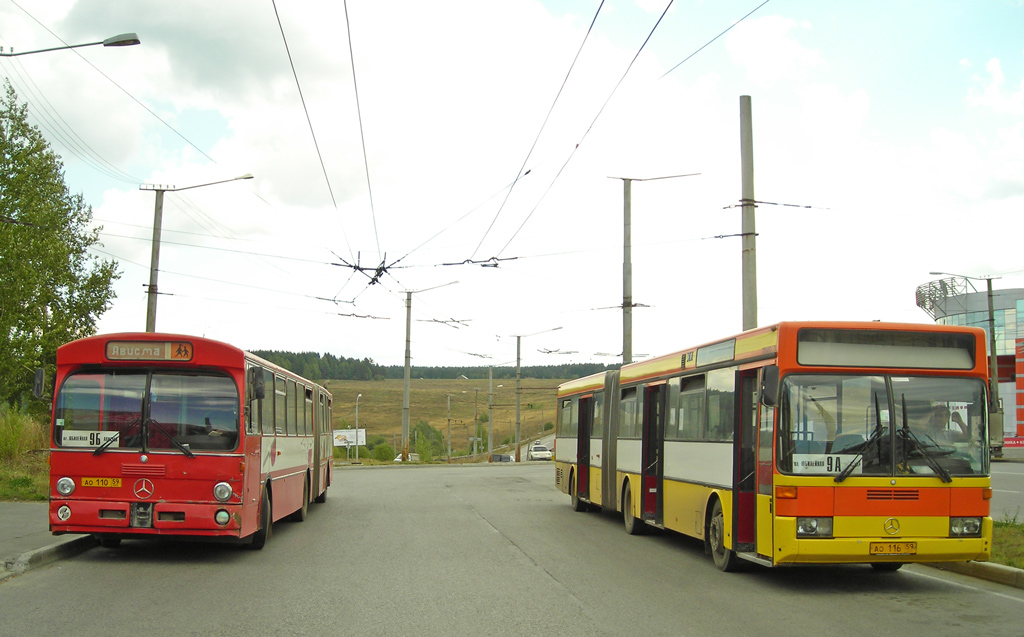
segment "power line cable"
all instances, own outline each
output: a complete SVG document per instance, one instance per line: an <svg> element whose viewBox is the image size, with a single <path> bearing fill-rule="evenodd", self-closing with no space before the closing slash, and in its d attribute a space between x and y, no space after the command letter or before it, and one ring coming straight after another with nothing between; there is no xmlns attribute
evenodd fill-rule
<svg viewBox="0 0 1024 637"><path fill-rule="evenodd" d="M216 165L217 162L204 151L188 139L167 122L125 89L79 53L75 48L69 50L85 62L106 79L119 89L126 95L194 149ZM45 25L19 5L15 0L11 0L12 4L24 13L60 42L66 46L70 46L63 39L58 36Z"/></svg>
<svg viewBox="0 0 1024 637"><path fill-rule="evenodd" d="M586 130L576 144L563 164L541 197L519 227L502 248L495 256L499 257L504 252L530 219L569 163L623 82L672 5L674 0L670 0L655 24L604 102Z"/></svg>
<svg viewBox="0 0 1024 637"><path fill-rule="evenodd" d="M370 172L366 149L365 132L361 112L361 108L354 59L354 51L347 5L347 0L343 0L346 28L348 41L354 93L361 140L364 163L370 208L379 259L383 259L380 244L373 196L370 177Z"/></svg>
<svg viewBox="0 0 1024 637"><path fill-rule="evenodd" d="M21 92L31 99L39 108L31 110L40 127L45 130L72 155L79 158L88 166L100 173L124 183L139 183L137 178L119 169L108 161L79 136L55 108L29 74L20 60L14 59L10 68L20 81L18 86L23 87Z"/></svg>
<svg viewBox="0 0 1024 637"><path fill-rule="evenodd" d="M663 78L672 72L684 63L686 62L726 33L731 30L741 22L767 4L771 0L765 0L763 2L741 18L733 23L727 28L688 56L683 60L664 73L659 79Z"/></svg>
<svg viewBox="0 0 1024 637"><path fill-rule="evenodd" d="M523 175L523 171L543 132L577 62L604 4L604 0L601 0L586 33L566 74L560 86L545 118L517 174L502 203L470 258L475 257L485 239L493 228L498 218L501 214L519 178Z"/></svg>

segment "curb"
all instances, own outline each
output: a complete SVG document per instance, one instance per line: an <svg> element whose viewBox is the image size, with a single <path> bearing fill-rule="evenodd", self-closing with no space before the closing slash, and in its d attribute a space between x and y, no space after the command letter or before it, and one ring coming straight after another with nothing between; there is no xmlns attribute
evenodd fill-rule
<svg viewBox="0 0 1024 637"><path fill-rule="evenodd" d="M0 571L0 583L15 576L60 560L72 557L99 545L98 540L89 534L71 539L66 539L42 548L26 552L17 558L5 561L4 570Z"/></svg>
<svg viewBox="0 0 1024 637"><path fill-rule="evenodd" d="M999 564L983 562L975 562L954 562L925 564L932 567L961 574L1020 589L1024 589L1024 570Z"/></svg>

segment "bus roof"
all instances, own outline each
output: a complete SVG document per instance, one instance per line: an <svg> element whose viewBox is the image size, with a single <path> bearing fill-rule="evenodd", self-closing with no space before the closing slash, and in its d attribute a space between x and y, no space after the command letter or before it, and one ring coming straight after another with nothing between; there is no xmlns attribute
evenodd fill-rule
<svg viewBox="0 0 1024 637"><path fill-rule="evenodd" d="M778 352L780 342L795 344L796 335L801 329L808 328L861 331L903 331L941 333L958 333L973 332L976 339L984 340L984 332L981 328L932 324L838 321L789 321L756 328L730 337L709 342L649 359L628 364L621 367L620 383L624 384L676 374L689 369L727 362L742 363L771 357ZM599 389L603 384L605 372L560 384L558 392L559 396L583 393Z"/></svg>

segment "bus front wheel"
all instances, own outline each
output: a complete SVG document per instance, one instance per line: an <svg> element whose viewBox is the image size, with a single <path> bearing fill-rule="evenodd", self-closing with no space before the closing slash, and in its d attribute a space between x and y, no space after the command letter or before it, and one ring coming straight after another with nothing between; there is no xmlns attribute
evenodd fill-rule
<svg viewBox="0 0 1024 637"><path fill-rule="evenodd" d="M708 539L713 559L717 568L724 572L729 572L736 569L737 557L733 551L725 547L725 528L723 511L720 500L716 499L708 529Z"/></svg>
<svg viewBox="0 0 1024 637"><path fill-rule="evenodd" d="M262 549L272 534L272 517L270 507L270 501L268 493L268 489L264 487L262 495L260 510L260 525L257 531L253 535L249 548L256 550Z"/></svg>

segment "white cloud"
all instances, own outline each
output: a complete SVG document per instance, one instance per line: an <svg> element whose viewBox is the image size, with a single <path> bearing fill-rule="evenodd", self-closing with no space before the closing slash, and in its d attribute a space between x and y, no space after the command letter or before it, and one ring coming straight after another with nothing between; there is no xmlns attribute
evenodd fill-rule
<svg viewBox="0 0 1024 637"><path fill-rule="evenodd" d="M737 25L729 34L726 41L729 53L744 70L750 80L760 87L770 87L782 81L793 81L805 79L814 71L824 67L824 61L819 52L803 46L798 39L801 31L808 31L812 28L809 23L777 16L769 16L761 18L751 18Z"/></svg>
<svg viewBox="0 0 1024 637"><path fill-rule="evenodd" d="M986 108L997 114L1024 115L1024 78L1020 81L1016 87L1008 86L1000 60L992 57L986 65L987 77L975 76L976 88L968 97L968 103L973 106Z"/></svg>

